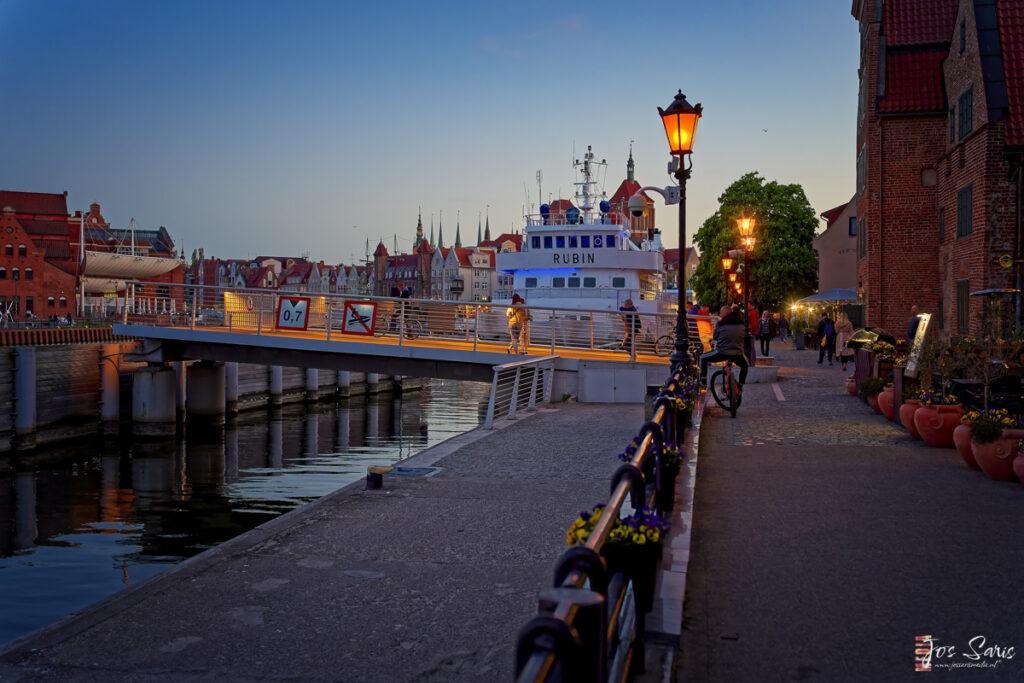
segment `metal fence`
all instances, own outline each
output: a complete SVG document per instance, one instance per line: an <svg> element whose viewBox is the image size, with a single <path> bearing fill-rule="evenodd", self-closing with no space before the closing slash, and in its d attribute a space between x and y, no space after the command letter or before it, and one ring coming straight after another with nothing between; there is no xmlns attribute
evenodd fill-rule
<svg viewBox="0 0 1024 683"><path fill-rule="evenodd" d="M517 640L516 673L517 681L625 681L634 672L643 671L645 630L643 610L638 606L636 587L622 572L609 576L601 552L628 496L634 509L645 507L664 513L671 509L674 480L668 473L662 455L666 442L682 443L684 429L674 396L682 380L679 374L671 378L655 402L655 417L640 430L640 444L631 460L617 469L612 478L611 493L600 519L584 545L572 547L563 554L556 567L553 587L541 592L539 613L522 628Z"/></svg>
<svg viewBox="0 0 1024 683"><path fill-rule="evenodd" d="M553 375L557 356L542 357L495 366L490 397L483 427L491 430L495 419L514 419L518 411L526 409L533 409L537 403L550 403Z"/></svg>

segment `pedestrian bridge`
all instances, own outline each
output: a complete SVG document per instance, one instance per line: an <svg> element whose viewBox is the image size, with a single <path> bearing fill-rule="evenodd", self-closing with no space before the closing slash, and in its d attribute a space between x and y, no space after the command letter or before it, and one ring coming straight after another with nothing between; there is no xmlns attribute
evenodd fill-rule
<svg viewBox="0 0 1024 683"><path fill-rule="evenodd" d="M121 321L113 332L145 341L136 358L157 362L189 360L230 361L270 365L357 371L396 375L491 381L496 366L525 358L513 352L506 307L482 303L386 298L354 295L277 291L132 282L119 306ZM557 356L553 392L556 401L567 393L589 402L626 402L642 400L647 385L662 382L672 347L675 313L639 315L640 331L627 337L625 319L616 311L544 308L527 305L532 318L519 349L528 356Z"/></svg>

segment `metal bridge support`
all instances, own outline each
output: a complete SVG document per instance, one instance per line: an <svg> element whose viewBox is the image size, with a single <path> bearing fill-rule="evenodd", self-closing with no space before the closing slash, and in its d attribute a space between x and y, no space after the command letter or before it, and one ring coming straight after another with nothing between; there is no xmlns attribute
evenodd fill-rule
<svg viewBox="0 0 1024 683"><path fill-rule="evenodd" d="M278 406L282 404L283 398L283 370L281 366L269 366L269 403L273 406Z"/></svg>
<svg viewBox="0 0 1024 683"><path fill-rule="evenodd" d="M318 372L318 368L305 368L305 400L309 402L314 402L318 401L320 396Z"/></svg>
<svg viewBox="0 0 1024 683"><path fill-rule="evenodd" d="M120 405L119 379L120 349L120 344L102 344L99 365L100 370L101 390L100 412L102 431L116 434L119 429Z"/></svg>
<svg viewBox="0 0 1024 683"><path fill-rule="evenodd" d="M225 404L226 410L230 413L236 413L238 401L238 362L225 362Z"/></svg>
<svg viewBox="0 0 1024 683"><path fill-rule="evenodd" d="M34 347L15 347L14 354L14 435L12 445L15 450L32 450L36 444L36 422L37 418L36 401L36 356Z"/></svg>
<svg viewBox="0 0 1024 683"><path fill-rule="evenodd" d="M336 381L337 391L337 395L341 397L346 397L350 396L351 387L350 386L351 382L350 371L337 371Z"/></svg>
<svg viewBox="0 0 1024 683"><path fill-rule="evenodd" d="M133 376L132 405L133 435L145 438L163 438L173 436L176 432L176 377L174 369L159 363L151 363L134 371Z"/></svg>
<svg viewBox="0 0 1024 683"><path fill-rule="evenodd" d="M188 417L208 426L220 426L224 425L226 408L225 401L225 363L216 361L200 361L191 366L187 374L187 394L188 400L187 409Z"/></svg>

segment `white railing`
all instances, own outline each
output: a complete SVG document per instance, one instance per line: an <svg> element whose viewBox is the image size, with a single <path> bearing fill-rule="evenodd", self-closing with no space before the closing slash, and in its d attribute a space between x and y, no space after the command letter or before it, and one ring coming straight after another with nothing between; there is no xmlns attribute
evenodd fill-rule
<svg viewBox="0 0 1024 683"><path fill-rule="evenodd" d="M550 403L555 360L557 356L552 355L495 366L490 397L483 427L491 430L495 419L515 419L517 412L521 410L532 410L539 403Z"/></svg>

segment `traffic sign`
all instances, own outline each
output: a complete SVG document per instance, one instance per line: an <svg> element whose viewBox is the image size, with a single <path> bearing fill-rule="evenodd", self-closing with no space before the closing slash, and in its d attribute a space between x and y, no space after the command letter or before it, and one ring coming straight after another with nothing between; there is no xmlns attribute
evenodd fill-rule
<svg viewBox="0 0 1024 683"><path fill-rule="evenodd" d="M279 300L276 324L277 328L282 329L299 330L304 331L307 329L310 298L306 297L286 297L282 296Z"/></svg>
<svg viewBox="0 0 1024 683"><path fill-rule="evenodd" d="M376 302L360 302L345 300L344 307L342 333L370 336L374 335L376 306Z"/></svg>

